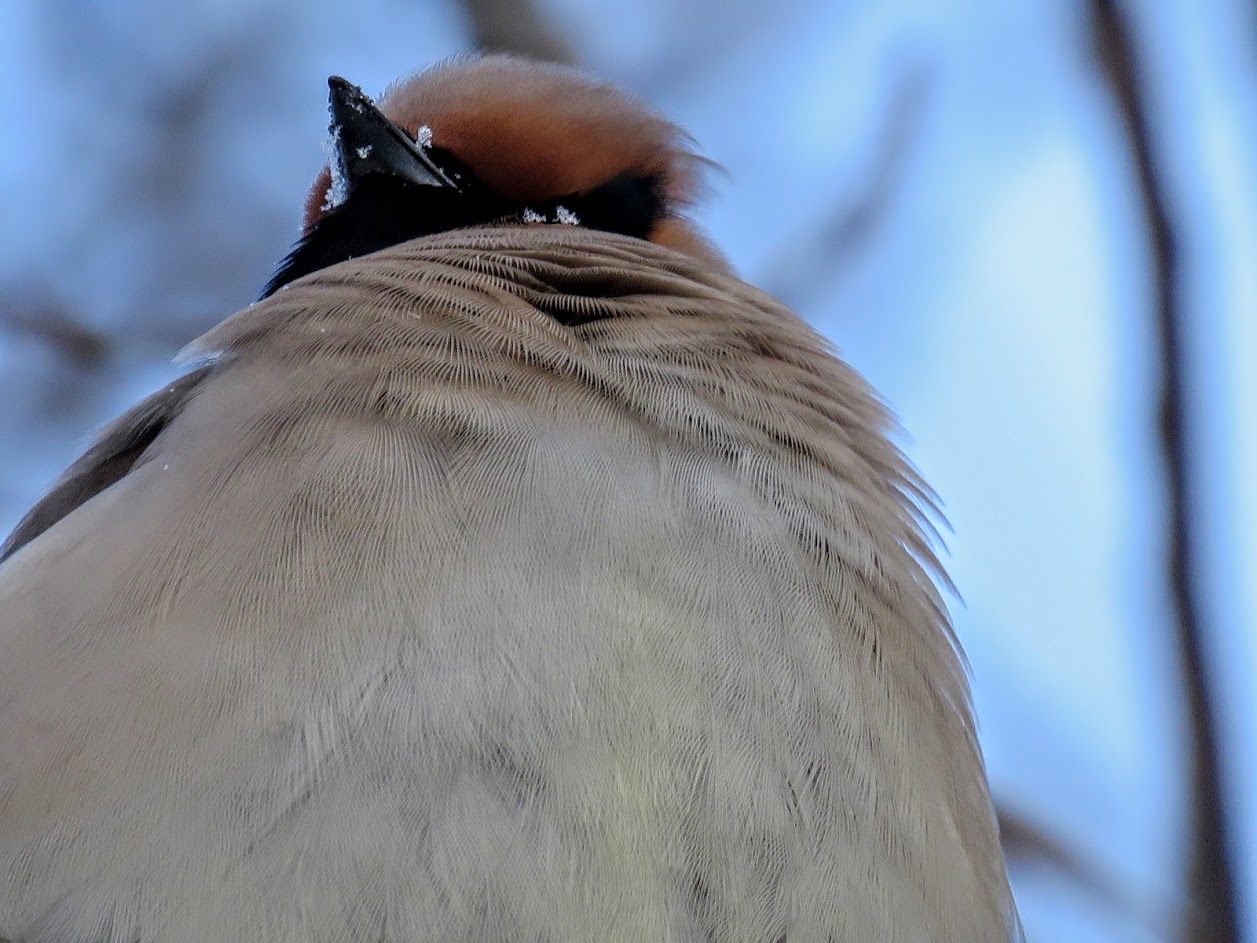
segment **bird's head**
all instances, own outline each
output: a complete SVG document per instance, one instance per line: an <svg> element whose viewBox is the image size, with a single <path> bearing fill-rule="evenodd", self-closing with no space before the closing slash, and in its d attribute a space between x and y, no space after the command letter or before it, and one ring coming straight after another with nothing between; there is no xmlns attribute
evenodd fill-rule
<svg viewBox="0 0 1257 943"><path fill-rule="evenodd" d="M265 295L310 272L418 237L468 226L497 224L574 225L650 240L726 268L724 259L683 215L700 188L702 173L711 164L691 151L691 141L680 129L620 91L567 68L528 62L505 55L448 61L394 85L377 104L344 78L330 78L331 162L318 177L307 200L302 238L268 285Z"/></svg>

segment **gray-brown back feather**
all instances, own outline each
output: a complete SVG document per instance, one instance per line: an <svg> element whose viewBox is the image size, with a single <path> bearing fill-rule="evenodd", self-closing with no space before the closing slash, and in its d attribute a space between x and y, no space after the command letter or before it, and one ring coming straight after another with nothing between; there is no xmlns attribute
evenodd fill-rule
<svg viewBox="0 0 1257 943"><path fill-rule="evenodd" d="M760 292L672 251L630 239L552 226L463 231L417 241L317 273L221 324L197 348L220 359L194 382L122 477L83 489L76 509L58 498L0 569L0 933L22 943L85 941L615 940L1007 942L1017 930L960 663L925 530L929 496L889 439L890 417L867 386L808 326ZM136 434L125 422L93 449L103 467ZM555 314L593 318L567 328Z"/></svg>
<svg viewBox="0 0 1257 943"><path fill-rule="evenodd" d="M128 474L143 460L148 449L168 424L175 417L209 372L207 365L177 379L166 388L153 394L109 425L86 453L73 463L48 492L19 522L0 548L0 563L81 505Z"/></svg>

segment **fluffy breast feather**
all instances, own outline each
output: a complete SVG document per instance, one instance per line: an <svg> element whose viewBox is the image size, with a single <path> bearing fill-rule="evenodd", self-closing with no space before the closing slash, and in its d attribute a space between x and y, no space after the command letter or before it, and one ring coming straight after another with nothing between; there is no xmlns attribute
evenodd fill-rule
<svg viewBox="0 0 1257 943"><path fill-rule="evenodd" d="M891 421L868 387L801 321L761 293L684 256L641 241L572 229L519 227L465 231L419 240L318 272L213 329L194 350L219 357L148 447L145 461L16 551L0 572L0 931L22 940L111 939L306 941L313 926L338 939L588 939L1008 941L1014 921L958 654L931 573L923 488L886 436Z"/></svg>

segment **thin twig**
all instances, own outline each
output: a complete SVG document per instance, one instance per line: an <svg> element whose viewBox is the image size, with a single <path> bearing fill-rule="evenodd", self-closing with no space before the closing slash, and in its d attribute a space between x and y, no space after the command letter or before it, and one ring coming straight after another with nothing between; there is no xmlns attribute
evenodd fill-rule
<svg viewBox="0 0 1257 943"><path fill-rule="evenodd" d="M547 22L543 13L532 0L464 0L464 6L471 24L474 45L482 50L513 53L539 60L571 64L573 60L572 50L553 25Z"/></svg>
<svg viewBox="0 0 1257 943"><path fill-rule="evenodd" d="M1189 897L1183 933L1184 943L1237 943L1241 940L1232 856L1229 849L1218 717L1210 689L1200 591L1193 565L1197 538L1191 514L1193 496L1197 493L1187 432L1189 391L1179 280L1181 265L1173 221L1158 163L1137 67L1135 45L1128 23L1116 0L1091 0L1092 26L1100 64L1114 96L1135 165L1137 187L1151 243L1157 333L1162 365L1159 417L1160 442L1167 483L1169 543L1168 575L1192 741L1190 745L1191 845L1187 880Z"/></svg>
<svg viewBox="0 0 1257 943"><path fill-rule="evenodd" d="M89 372L101 368L109 357L112 346L110 339L84 326L65 312L50 307L34 310L9 308L0 313L0 330L32 337L54 350L76 367Z"/></svg>
<svg viewBox="0 0 1257 943"><path fill-rule="evenodd" d="M765 275L757 281L768 291L795 309L807 308L807 302L828 287L861 258L862 252L875 241L901 188L922 125L933 84L934 70L932 62L918 61L906 66L896 75L889 91L883 120L870 153L867 168L852 198L837 206L801 237L794 238L768 267Z"/></svg>
<svg viewBox="0 0 1257 943"><path fill-rule="evenodd" d="M1166 930L1170 923L1165 914L1137 896L1105 870L1057 835L1003 804L997 803L996 809L999 822L1001 843L1010 868L1042 868L1069 882L1080 892L1124 918L1136 922L1158 938L1166 938Z"/></svg>

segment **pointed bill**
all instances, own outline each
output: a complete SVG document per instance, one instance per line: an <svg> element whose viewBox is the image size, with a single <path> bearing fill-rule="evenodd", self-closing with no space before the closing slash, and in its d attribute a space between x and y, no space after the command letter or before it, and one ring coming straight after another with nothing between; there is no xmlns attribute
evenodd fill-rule
<svg viewBox="0 0 1257 943"><path fill-rule="evenodd" d="M424 148L384 115L360 88L337 75L328 79L333 155L333 195L328 200L335 206L349 196L357 182L372 173L390 175L415 184L450 188L457 192L461 189L425 152Z"/></svg>

